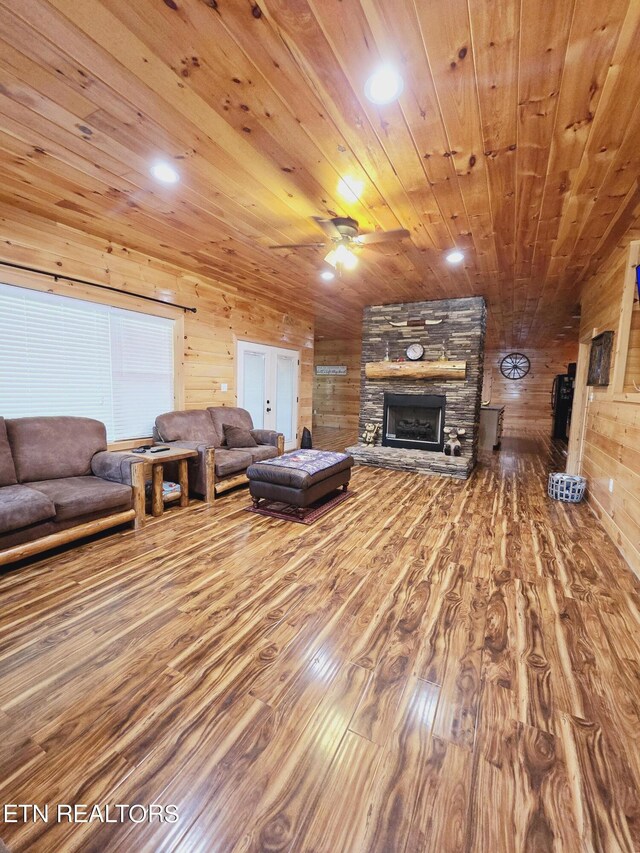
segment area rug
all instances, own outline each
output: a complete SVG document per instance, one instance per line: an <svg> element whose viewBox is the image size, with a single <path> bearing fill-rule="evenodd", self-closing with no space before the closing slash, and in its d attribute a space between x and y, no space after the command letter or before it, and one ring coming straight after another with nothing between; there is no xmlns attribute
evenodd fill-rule
<svg viewBox="0 0 640 853"><path fill-rule="evenodd" d="M309 525L317 520L345 501L356 494L352 491L333 492L310 505L309 507L304 508L302 517L297 516L297 508L283 502L261 499L258 507L251 506L245 507L245 511L251 512L262 515Z"/></svg>

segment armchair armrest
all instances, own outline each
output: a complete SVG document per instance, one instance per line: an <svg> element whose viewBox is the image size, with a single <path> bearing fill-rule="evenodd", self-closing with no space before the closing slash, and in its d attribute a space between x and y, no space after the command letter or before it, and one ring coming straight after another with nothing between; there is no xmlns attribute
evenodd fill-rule
<svg viewBox="0 0 640 853"><path fill-rule="evenodd" d="M133 485L133 481L132 470L133 466L142 462L139 456L125 451L100 451L94 455L91 461L91 470L94 475L103 479L127 485Z"/></svg>
<svg viewBox="0 0 640 853"><path fill-rule="evenodd" d="M284 451L284 435L276 431L259 429L251 429L251 434L257 443L261 445L270 445L278 448L281 455Z"/></svg>

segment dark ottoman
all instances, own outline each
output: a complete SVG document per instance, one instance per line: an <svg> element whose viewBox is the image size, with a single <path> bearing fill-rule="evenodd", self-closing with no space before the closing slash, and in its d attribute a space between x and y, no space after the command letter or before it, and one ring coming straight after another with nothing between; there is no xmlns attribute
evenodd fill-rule
<svg viewBox="0 0 640 853"><path fill-rule="evenodd" d="M285 454L276 458L253 464L246 471L253 503L256 508L260 498L282 502L303 509L340 487L347 489L354 460L349 454L309 449L304 449Z"/></svg>

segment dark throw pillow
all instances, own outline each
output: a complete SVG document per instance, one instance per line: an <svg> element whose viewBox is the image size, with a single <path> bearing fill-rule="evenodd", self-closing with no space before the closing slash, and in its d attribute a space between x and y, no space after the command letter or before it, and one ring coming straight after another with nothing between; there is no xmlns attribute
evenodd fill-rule
<svg viewBox="0 0 640 853"><path fill-rule="evenodd" d="M227 447L231 449L237 448L257 447L257 443L249 430L243 427L227 424L223 424L224 435Z"/></svg>

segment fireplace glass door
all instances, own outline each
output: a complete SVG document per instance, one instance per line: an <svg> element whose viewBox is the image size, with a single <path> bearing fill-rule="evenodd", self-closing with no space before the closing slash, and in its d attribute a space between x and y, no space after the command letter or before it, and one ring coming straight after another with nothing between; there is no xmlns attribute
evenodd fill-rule
<svg viewBox="0 0 640 853"><path fill-rule="evenodd" d="M441 395L401 395L385 393L382 445L438 451L443 449L444 411L445 397Z"/></svg>

